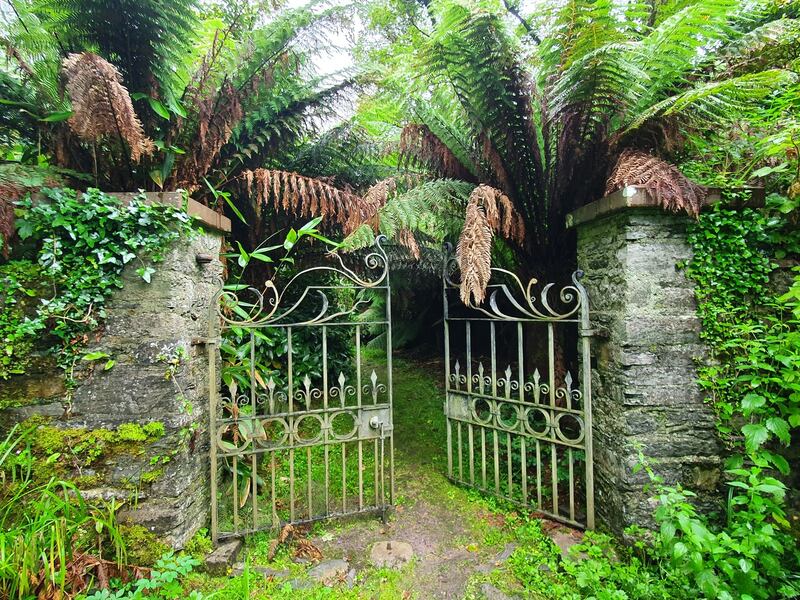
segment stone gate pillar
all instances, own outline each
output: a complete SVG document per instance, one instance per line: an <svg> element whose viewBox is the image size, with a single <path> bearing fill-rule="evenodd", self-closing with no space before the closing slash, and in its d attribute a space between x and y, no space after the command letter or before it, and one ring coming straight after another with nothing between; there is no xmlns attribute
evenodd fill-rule
<svg viewBox="0 0 800 600"><path fill-rule="evenodd" d="M692 282L675 265L690 258L691 251L685 236L691 216L665 212L658 201L640 187L631 186L570 213L566 225L577 230L578 267L586 273L582 281L588 293L591 323L598 336L593 340L592 365L596 510L598 525L619 534L629 525L653 526L652 491L644 489L649 480L644 470L634 473L638 446L667 483L678 483L698 493L700 508L709 508L717 503L721 460L721 451L713 414L696 382L696 361L704 356Z"/></svg>

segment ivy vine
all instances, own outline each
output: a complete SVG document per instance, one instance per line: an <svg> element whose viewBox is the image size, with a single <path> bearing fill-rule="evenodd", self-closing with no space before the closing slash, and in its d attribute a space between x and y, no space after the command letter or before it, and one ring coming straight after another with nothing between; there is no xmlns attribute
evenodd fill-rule
<svg viewBox="0 0 800 600"><path fill-rule="evenodd" d="M17 249L18 258L0 266L0 279L3 291L0 295L0 341L2 345L0 364L0 380L24 371L34 348L42 349L42 341L61 367L68 370L106 315L106 304L113 292L121 288L123 269L129 264L138 264L137 272L148 284L154 271L153 264L161 261L168 246L183 235L192 236L194 231L190 217L178 207L145 203L140 195L125 205L115 197L92 188L80 195L74 189L42 189L42 198L34 202L30 197L17 203L16 232L22 243ZM113 366L113 361L106 361L106 367Z"/></svg>
<svg viewBox="0 0 800 600"><path fill-rule="evenodd" d="M800 274L786 292L770 282L778 267L776 260L800 254L800 235L785 208L785 198L776 196L770 199L765 209L734 209L722 204L703 214L691 228L688 237L694 256L686 268L687 275L695 282L699 316L702 324L701 335L709 349L711 361L699 369L699 382L708 392L718 416L718 428L731 448L743 448L746 454L764 460L787 475L789 467L787 461L774 450L776 442L787 446L790 442L790 430L800 426L800 336L797 316L800 287Z"/></svg>

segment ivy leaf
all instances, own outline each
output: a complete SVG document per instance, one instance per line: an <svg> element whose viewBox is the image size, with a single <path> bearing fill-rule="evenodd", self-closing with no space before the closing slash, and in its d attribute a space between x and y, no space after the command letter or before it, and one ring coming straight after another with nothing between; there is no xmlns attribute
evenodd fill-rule
<svg viewBox="0 0 800 600"><path fill-rule="evenodd" d="M791 439L789 431L789 425L786 420L779 417L772 417L766 420L766 425L767 429L776 435L781 442L785 445L789 445Z"/></svg>
<svg viewBox="0 0 800 600"><path fill-rule="evenodd" d="M742 433L744 434L746 446L748 452L753 452L766 442L769 436L769 432L765 426L761 424L748 424L742 427Z"/></svg>
<svg viewBox="0 0 800 600"><path fill-rule="evenodd" d="M94 361L105 358L109 358L110 356L108 353L100 351L96 351L89 353L85 354L82 358L82 360L89 361Z"/></svg>
<svg viewBox="0 0 800 600"><path fill-rule="evenodd" d="M141 267L136 270L137 273L148 285L151 281L151 277L154 272L155 274L155 268L149 267Z"/></svg>

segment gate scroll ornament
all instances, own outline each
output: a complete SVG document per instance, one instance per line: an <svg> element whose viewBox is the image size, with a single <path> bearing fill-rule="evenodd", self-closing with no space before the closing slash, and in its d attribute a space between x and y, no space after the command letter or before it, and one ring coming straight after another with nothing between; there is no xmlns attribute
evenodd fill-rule
<svg viewBox="0 0 800 600"><path fill-rule="evenodd" d="M230 330L249 343L248 385L232 385L221 391L216 389L217 369L213 344L209 346L210 382L210 441L212 537L215 543L222 538L344 515L373 512L384 516L394 501L394 468L392 424L391 312L388 262L381 235L364 258L359 273L345 266L336 254L336 266L318 266L299 272L280 290L270 281L260 290L252 287L224 286L218 292L209 324L209 337ZM310 329L319 334L322 368L319 377L299 376L292 344L301 329ZM256 340L266 333L285 335L286 355L277 373L261 373L256 365ZM378 325L386 328L386 365L366 368L362 361L362 336L366 327ZM331 372L328 343L333 328L344 328L355 347L351 368ZM377 319L363 320L364 311L379 294L385 298L385 311ZM372 298L364 297L364 290L369 290Z"/></svg>
<svg viewBox="0 0 800 600"><path fill-rule="evenodd" d="M446 246L443 276L447 445L448 476L451 480L535 510L557 520L579 527L594 528L590 339L588 301L579 270L573 274L570 283L558 289L553 282L540 287L534 278L525 285L516 275L504 269L494 268L484 304L465 307L458 299L458 264L450 246ZM557 340L569 338L569 327L578 341L577 379L565 365L559 365ZM538 357L543 364L532 365ZM541 350L536 356L534 346Z"/></svg>

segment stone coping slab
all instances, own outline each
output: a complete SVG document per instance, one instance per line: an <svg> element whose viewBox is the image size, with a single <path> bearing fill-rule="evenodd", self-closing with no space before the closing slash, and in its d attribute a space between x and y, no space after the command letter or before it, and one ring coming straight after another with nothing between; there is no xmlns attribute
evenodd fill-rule
<svg viewBox="0 0 800 600"><path fill-rule="evenodd" d="M660 199L648 191L645 186L633 185L621 189L598 200L592 202L569 213L566 218L566 227L569 229L607 215L629 208L639 208L662 209ZM742 203L740 207L760 207L764 205L765 192L763 188L743 188L751 191L751 198L747 201ZM709 188L709 192L704 202L703 207L709 206L717 202L721 199L720 189L716 188Z"/></svg>
<svg viewBox="0 0 800 600"><path fill-rule="evenodd" d="M207 228L223 233L231 233L231 222L229 218L190 198L186 203L184 192L180 191L170 192L144 192L145 202L172 205L184 209L188 214L196 219ZM107 192L108 194L117 198L124 203L128 203L141 194L138 192Z"/></svg>

